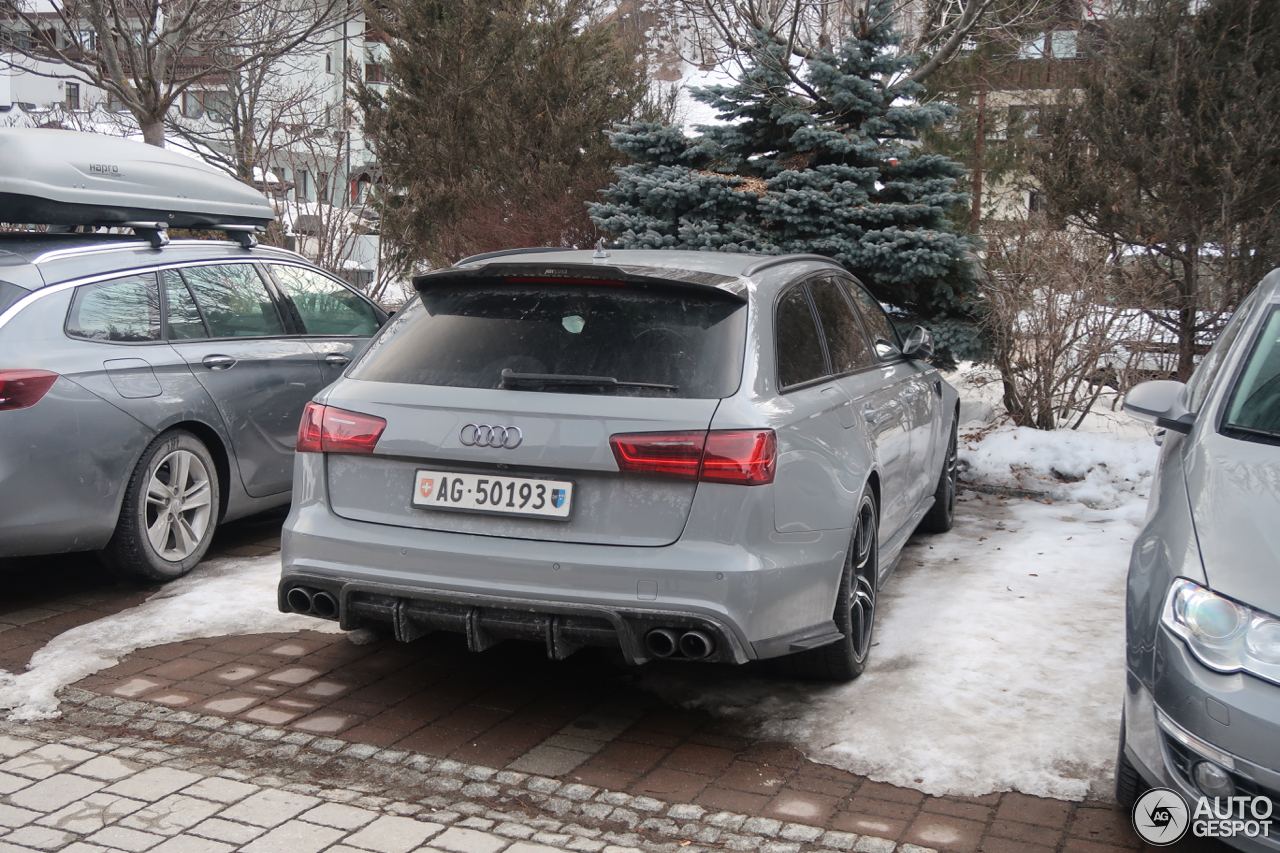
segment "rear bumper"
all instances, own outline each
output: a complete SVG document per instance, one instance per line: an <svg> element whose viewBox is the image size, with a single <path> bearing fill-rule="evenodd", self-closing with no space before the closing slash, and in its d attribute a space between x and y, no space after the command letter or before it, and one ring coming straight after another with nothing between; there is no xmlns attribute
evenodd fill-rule
<svg viewBox="0 0 1280 853"><path fill-rule="evenodd" d="M279 605L284 612L299 612L286 601L289 589L323 590L335 598L337 619L345 629L377 624L407 641L433 629L464 633L475 651L506 637L546 642L549 655L558 658L580 645L615 645L632 664L653 659L644 639L651 630L700 631L711 638L714 649L701 660L739 663L792 653L838 639L831 617L850 531L816 531L794 536L763 530L763 542L746 546L685 538L663 547L614 546L522 540L396 527L341 518L330 512L317 495L308 460L300 458L294 505L284 527Z"/></svg>
<svg viewBox="0 0 1280 853"><path fill-rule="evenodd" d="M373 626L392 631L398 641L409 642L436 630L463 634L471 651L482 651L508 638L544 643L549 657L560 661L584 646L617 647L629 663L640 664L655 657L646 648L645 637L651 629L671 629L675 638L696 631L709 638L709 653L697 659L716 662L744 663L752 657L733 631L717 619L676 611L540 602L502 596L442 591L369 582L349 581L298 572L284 575L278 588L278 606L282 612L298 612L289 601L289 592L300 587L310 594L323 589L338 602L337 619L344 630ZM672 656L683 657L677 647Z"/></svg>
<svg viewBox="0 0 1280 853"><path fill-rule="evenodd" d="M44 398L29 408L0 412L0 558L90 550L103 547L114 532L125 486L136 460L154 435L134 419L64 377L57 380Z"/></svg>

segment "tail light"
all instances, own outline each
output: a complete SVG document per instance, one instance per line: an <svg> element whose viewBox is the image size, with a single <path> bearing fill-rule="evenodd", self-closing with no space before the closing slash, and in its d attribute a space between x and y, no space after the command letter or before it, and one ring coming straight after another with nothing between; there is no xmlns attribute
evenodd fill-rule
<svg viewBox="0 0 1280 853"><path fill-rule="evenodd" d="M617 435L611 437L610 443L620 470L628 472L659 475L683 479L697 479L701 464L707 436L707 431L688 432L663 432Z"/></svg>
<svg viewBox="0 0 1280 853"><path fill-rule="evenodd" d="M701 480L708 482L718 482L745 485L755 485L773 483L777 460L777 440L774 430L720 430L709 432L702 465Z"/></svg>
<svg viewBox="0 0 1280 853"><path fill-rule="evenodd" d="M312 403L307 404L302 416L296 447L297 452L362 453L372 453L386 426L386 421L378 417Z"/></svg>
<svg viewBox="0 0 1280 853"><path fill-rule="evenodd" d="M772 483L776 472L777 444L775 431L767 430L724 430L622 434L611 437L610 444L620 470L625 472L658 475L676 478L744 485L758 485Z"/></svg>
<svg viewBox="0 0 1280 853"><path fill-rule="evenodd" d="M22 409L35 405L44 396L59 377L56 373L42 370L20 369L5 370L0 368L0 411Z"/></svg>

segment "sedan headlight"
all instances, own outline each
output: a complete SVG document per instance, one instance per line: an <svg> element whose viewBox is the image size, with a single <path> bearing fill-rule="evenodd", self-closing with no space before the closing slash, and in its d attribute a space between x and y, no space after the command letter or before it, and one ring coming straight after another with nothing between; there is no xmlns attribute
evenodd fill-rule
<svg viewBox="0 0 1280 853"><path fill-rule="evenodd" d="M1243 671L1280 684L1280 619L1225 597L1187 579L1177 579L1169 590L1161 621L1172 632L1183 639L1196 658L1212 669L1225 673Z"/></svg>

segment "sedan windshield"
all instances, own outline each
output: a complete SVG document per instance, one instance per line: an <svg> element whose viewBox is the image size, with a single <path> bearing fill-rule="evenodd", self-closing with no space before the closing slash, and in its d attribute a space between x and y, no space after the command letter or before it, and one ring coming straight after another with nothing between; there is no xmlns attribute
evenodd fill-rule
<svg viewBox="0 0 1280 853"><path fill-rule="evenodd" d="M355 379L400 383L577 394L701 398L719 398L731 395L738 387L743 363L746 310L743 302L714 294L624 286L537 286L499 284L429 289L393 318L350 375Z"/></svg>
<svg viewBox="0 0 1280 853"><path fill-rule="evenodd" d="M1233 391L1223 425L1224 431L1235 433L1240 437L1271 441L1280 441L1280 309L1273 308L1239 377L1237 385Z"/></svg>

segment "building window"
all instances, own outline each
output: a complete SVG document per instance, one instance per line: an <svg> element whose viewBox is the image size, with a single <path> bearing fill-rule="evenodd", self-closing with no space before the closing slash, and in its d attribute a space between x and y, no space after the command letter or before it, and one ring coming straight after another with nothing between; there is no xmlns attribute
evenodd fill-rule
<svg viewBox="0 0 1280 853"><path fill-rule="evenodd" d="M326 54L325 59L325 69L326 73L333 74L332 61L332 54Z"/></svg>
<svg viewBox="0 0 1280 853"><path fill-rule="evenodd" d="M367 63L365 66L365 82L370 83L383 83L387 82L384 65L374 63Z"/></svg>
<svg viewBox="0 0 1280 853"><path fill-rule="evenodd" d="M1019 44L1018 59L1039 59L1044 58L1046 54L1045 47L1047 37L1045 33L1038 33Z"/></svg>
<svg viewBox="0 0 1280 853"><path fill-rule="evenodd" d="M1058 59L1076 59L1079 55L1079 33L1075 30L1059 30L1051 33L1050 51L1053 58Z"/></svg>
<svg viewBox="0 0 1280 853"><path fill-rule="evenodd" d="M1008 108L1008 126L1007 138L1023 137L1028 138L1035 138L1040 136L1040 112L1038 107L1025 105L1013 105Z"/></svg>
<svg viewBox="0 0 1280 853"><path fill-rule="evenodd" d="M182 113L185 117L192 118L206 117L215 122L225 122L230 112L230 96L226 90L201 90L184 92L182 102Z"/></svg>
<svg viewBox="0 0 1280 853"><path fill-rule="evenodd" d="M1044 199L1042 193L1032 190L1027 193L1027 206L1028 214L1032 216L1038 215L1044 213Z"/></svg>
<svg viewBox="0 0 1280 853"><path fill-rule="evenodd" d="M68 82L64 86L65 102L65 106L68 111L77 111L81 110L80 89L79 84Z"/></svg>

